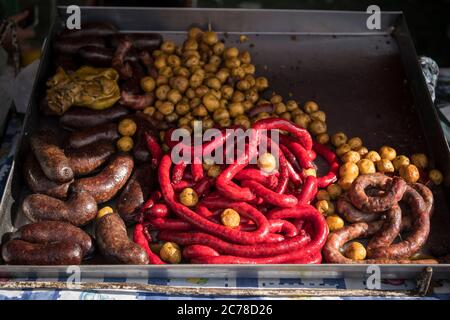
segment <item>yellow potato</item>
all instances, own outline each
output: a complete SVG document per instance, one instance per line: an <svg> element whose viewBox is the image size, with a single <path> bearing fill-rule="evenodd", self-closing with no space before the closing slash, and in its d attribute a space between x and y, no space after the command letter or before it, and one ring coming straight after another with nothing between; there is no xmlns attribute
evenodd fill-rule
<svg viewBox="0 0 450 320"><path fill-rule="evenodd" d="M221 221L223 225L231 228L235 228L239 226L240 224L240 217L239 213L234 210L230 208L226 209L221 213Z"/></svg>
<svg viewBox="0 0 450 320"><path fill-rule="evenodd" d="M332 216L327 216L326 221L330 232L333 232L343 228L345 224L343 219L340 217L336 215L330 215Z"/></svg>
<svg viewBox="0 0 450 320"><path fill-rule="evenodd" d="M443 177L442 173L438 170L436 169L432 169L434 170L430 170L429 175L429 179L436 185L440 185L443 181Z"/></svg>
<svg viewBox="0 0 450 320"><path fill-rule="evenodd" d="M119 133L124 136L133 136L135 133L137 129L137 126L135 122L131 119L123 119L123 120L119 122L118 129Z"/></svg>
<svg viewBox="0 0 450 320"><path fill-rule="evenodd" d="M382 159L376 162L377 171L383 173L392 173L395 171L394 167L392 163L389 159L383 158Z"/></svg>
<svg viewBox="0 0 450 320"><path fill-rule="evenodd" d="M361 243L357 242L351 242L346 248L344 254L347 258L354 260L364 260L366 257L366 250L364 246Z"/></svg>
<svg viewBox="0 0 450 320"><path fill-rule="evenodd" d="M392 147L386 146L382 146L380 149L379 153L382 159L386 159L391 161L395 159L396 157L396 151Z"/></svg>
<svg viewBox="0 0 450 320"><path fill-rule="evenodd" d="M399 171L400 175L406 182L410 183L414 183L418 181L420 177L420 174L418 169L415 165L411 164L403 166L402 166Z"/></svg>
<svg viewBox="0 0 450 320"><path fill-rule="evenodd" d="M372 174L376 172L376 168L374 163L371 160L367 159L362 159L356 163L359 169L359 173L362 175L368 174Z"/></svg>

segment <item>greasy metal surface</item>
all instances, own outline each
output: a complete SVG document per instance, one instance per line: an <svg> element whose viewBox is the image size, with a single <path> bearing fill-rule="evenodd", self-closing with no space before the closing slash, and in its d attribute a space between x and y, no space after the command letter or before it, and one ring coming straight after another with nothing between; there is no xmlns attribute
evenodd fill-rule
<svg viewBox="0 0 450 320"><path fill-rule="evenodd" d="M286 97L290 96L301 102L311 99L317 100L326 114L330 133L341 130L352 136L360 136L368 148L378 148L385 143L394 146L401 153L428 152L441 168L449 157L448 147L443 147L443 138L418 67L416 55L410 39L404 28L389 35L392 26L405 23L401 14L384 14L382 31L374 32L365 30L365 14L328 12L227 10L219 14L217 10L101 9L82 9L83 20L111 21L124 30L151 30L161 32L165 38L174 40L179 43L185 38L185 30L193 24L206 28L209 22L226 42L251 52L258 74L268 76L272 89ZM367 266L363 265L322 265L207 266L192 265L166 266L107 266L85 265L80 268L85 276L134 277L306 277L366 277ZM42 63L35 93L26 122L25 138L16 159L15 167L10 178L11 184L3 198L1 215L0 235L14 227L7 223L14 220L15 227L25 222L18 209L24 188L21 176L21 159L26 150L28 133L36 128L40 120L36 103L44 91L45 81L49 74L52 58L48 49ZM445 195L441 189L436 189L437 201L429 243L450 243L448 232L450 217ZM1 266L0 271L16 275L26 275L32 272L44 278L66 273L63 267ZM424 266L418 265L381 265L381 275L386 278L414 278L422 273ZM435 277L449 277L450 265L433 266ZM239 43L239 31L245 31L249 38L249 42ZM397 45L399 35L402 48ZM6 208L13 202L12 210ZM406 76L404 69L410 70Z"/></svg>

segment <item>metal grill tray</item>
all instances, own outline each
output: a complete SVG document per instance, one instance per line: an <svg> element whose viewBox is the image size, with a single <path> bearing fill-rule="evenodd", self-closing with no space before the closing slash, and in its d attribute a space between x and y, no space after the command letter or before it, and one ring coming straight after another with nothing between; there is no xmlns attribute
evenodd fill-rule
<svg viewBox="0 0 450 320"><path fill-rule="evenodd" d="M185 37L187 28L197 25L205 29L211 26L227 44L250 51L258 74L268 76L272 90L302 102L311 99L316 100L327 115L328 132L344 131L350 136L360 136L370 150L385 144L394 146L402 154L425 152L430 155L431 163L442 170L448 181L450 170L450 153L424 80L402 12L383 12L381 30L367 30L366 25L367 14L358 12L268 10L224 9L110 8L87 7L81 9L82 23L90 21L102 21L114 23L122 32L157 32L179 44ZM308 265L170 265L159 266L90 265L80 266L84 276L131 277L282 277L309 278L366 277L367 266L330 264ZM47 120L40 117L37 103L45 92L45 83L51 72L52 53L50 47L55 31L62 27L66 10L60 7L45 48L31 101L25 121L25 128L0 206L0 236L24 223L18 208L27 191L21 173L22 158L27 151L28 136ZM449 187L435 189L436 204L428 245L450 243ZM65 275L67 267L47 266L12 266L0 265L0 274L12 276L36 275L40 277ZM425 267L421 265L380 265L383 278L416 278ZM432 266L434 277L450 279L450 264ZM246 34L250 41L239 43L240 34Z"/></svg>

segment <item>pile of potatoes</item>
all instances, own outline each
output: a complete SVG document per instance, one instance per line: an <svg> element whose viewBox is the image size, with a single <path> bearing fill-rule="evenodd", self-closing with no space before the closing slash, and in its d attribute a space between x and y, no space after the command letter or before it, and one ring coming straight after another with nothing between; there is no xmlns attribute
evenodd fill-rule
<svg viewBox="0 0 450 320"><path fill-rule="evenodd" d="M327 216L327 223L331 232L344 227L344 220L335 213L335 207L333 201L337 199L344 191L348 190L355 179L360 175L369 174L377 172L398 175L409 183L417 182L421 177L421 172L424 173L429 169L429 162L427 156L422 153L413 154L410 158L404 155L398 155L395 149L389 146L383 146L377 151L373 150L369 151L363 144L362 138L357 137L349 138L342 132L334 133L330 138L330 142L336 149L336 153L342 162L339 172L339 180L325 189L319 190L317 196L316 208L322 213ZM428 179L435 185L440 185L443 180L443 175L439 170L433 169L428 171Z"/></svg>
<svg viewBox="0 0 450 320"><path fill-rule="evenodd" d="M186 129L192 133L195 120L201 120L204 131L214 126L225 127L236 125L249 128L254 121L272 117L280 117L290 120L303 127L308 129L323 143L327 143L330 137L326 134L325 113L319 110L318 105L311 101L304 104L304 112L294 100L283 101L281 96L274 93L267 99L263 99L263 92L268 90L269 85L268 78L261 76L255 76L255 67L252 62L251 54L247 51L240 51L235 47L226 47L214 31L203 31L198 28L192 28L188 31L187 38L182 45L178 47L173 41L164 41L158 50L153 51L154 65L158 72L158 76L154 78L150 76L144 77L141 81L141 87L146 92L154 92L156 99L154 105L146 107L143 112L151 115L155 120L176 123L177 127ZM251 111L255 106L269 105L258 112Z"/></svg>

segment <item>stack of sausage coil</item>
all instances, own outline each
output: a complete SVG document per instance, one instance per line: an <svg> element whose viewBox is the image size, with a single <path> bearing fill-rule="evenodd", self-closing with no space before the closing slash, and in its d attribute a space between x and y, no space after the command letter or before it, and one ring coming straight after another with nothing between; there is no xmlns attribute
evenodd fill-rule
<svg viewBox="0 0 450 320"><path fill-rule="evenodd" d="M418 183L407 184L404 180L398 177L389 177L380 173L360 176L355 180L347 194L343 195L338 199L337 206L338 211L349 224L336 232L331 233L323 250L325 261L332 263L402 264L415 263L431 264L438 262L432 259L413 260L409 259L422 248L428 237L430 230L430 218L433 206L433 194L425 185ZM348 242L357 238L369 238L367 246L367 260L355 260L345 257L341 252L341 248ZM394 243L402 231L408 231L408 235L398 242ZM405 209L400 208L400 203L405 204Z"/></svg>
<svg viewBox="0 0 450 320"><path fill-rule="evenodd" d="M181 162L174 164L169 153L163 155L156 145L149 141L149 149L152 155L152 163L158 163L158 177L160 189L152 194L149 200L141 207L139 221L134 230L134 241L147 251L150 263L160 264L164 262L150 249L153 231L157 231L157 240L173 242L184 247L183 258L191 263L224 264L320 263L322 258L321 251L328 234L328 228L323 216L309 203L314 199L318 185L324 187L336 181L337 164L335 155L323 145L315 145L307 131L284 119L265 119L255 122L249 142L233 163L221 166L219 174L215 176L207 175L201 163L194 161L190 164ZM278 170L267 173L250 164L252 160L262 156L258 147L263 139L266 139L268 148L272 154L277 154L279 158ZM202 145L202 155L206 156L221 149L233 131L228 129L212 141ZM330 172L322 177L307 175L308 169L314 169L313 161L318 153L330 163ZM242 217L238 225L231 227L221 223L221 213L231 209ZM172 149L176 147L183 152L194 147L173 142L169 133L166 137L166 144ZM266 134L270 130L281 130L287 132L277 144ZM182 199L184 193L188 188L194 195L195 201L188 203Z"/></svg>

